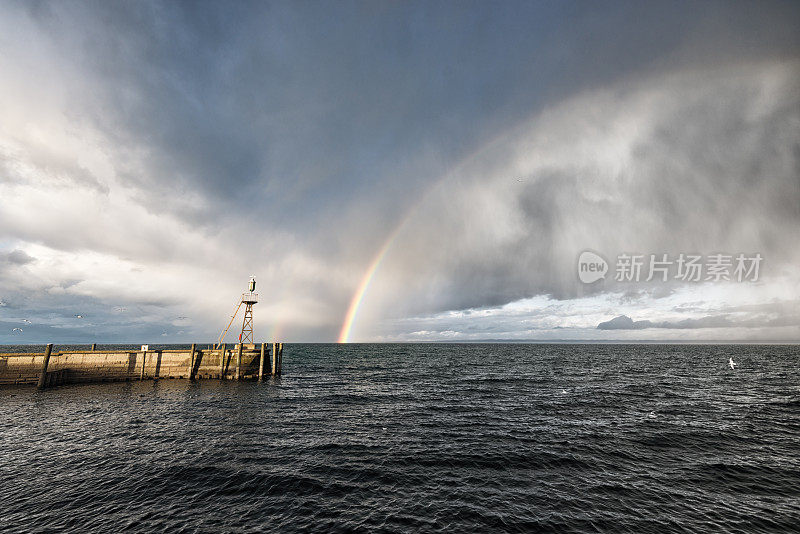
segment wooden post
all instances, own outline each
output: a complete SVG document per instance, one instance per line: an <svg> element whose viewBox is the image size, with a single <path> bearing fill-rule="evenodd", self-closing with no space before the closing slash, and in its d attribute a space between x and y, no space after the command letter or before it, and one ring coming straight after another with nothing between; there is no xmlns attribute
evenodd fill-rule
<svg viewBox="0 0 800 534"><path fill-rule="evenodd" d="M278 371L278 375L282 375L282 359L283 347L283 343L279 343L279 358Z"/></svg>
<svg viewBox="0 0 800 534"><path fill-rule="evenodd" d="M191 346L190 366L189 373L189 378L190 380L194 380L195 357L196 345L194 342Z"/></svg>
<svg viewBox="0 0 800 534"><path fill-rule="evenodd" d="M46 345L46 349L44 355L44 359L37 386L38 389L44 389L46 384L46 378L48 365L52 350L53 345L54 344L50 343Z"/></svg>
<svg viewBox="0 0 800 534"><path fill-rule="evenodd" d="M91 346L91 350L93 353L96 349L96 343L93 343Z"/></svg>
<svg viewBox="0 0 800 534"><path fill-rule="evenodd" d="M141 369L140 380L144 380L145 376L145 367L146 363L147 351L142 351L142 365Z"/></svg>
<svg viewBox="0 0 800 534"><path fill-rule="evenodd" d="M265 343L262 341L260 350L259 371L258 380L259 382L263 381L263 376L265 364Z"/></svg>
<svg viewBox="0 0 800 534"><path fill-rule="evenodd" d="M220 366L220 380L223 380L225 377L225 360L226 348L226 344L222 343L220 347L220 357L221 361Z"/></svg>
<svg viewBox="0 0 800 534"><path fill-rule="evenodd" d="M240 380L240 374L242 358L243 343L240 341L239 345L238 343L237 360L236 371L235 376L236 380Z"/></svg>
<svg viewBox="0 0 800 534"><path fill-rule="evenodd" d="M272 373L271 373L274 377L277 373L277 366L278 358L277 343L272 343Z"/></svg>

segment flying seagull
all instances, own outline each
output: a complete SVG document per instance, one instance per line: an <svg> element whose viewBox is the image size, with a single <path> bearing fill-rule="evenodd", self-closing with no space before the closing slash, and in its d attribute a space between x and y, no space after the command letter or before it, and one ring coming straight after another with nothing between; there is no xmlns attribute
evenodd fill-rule
<svg viewBox="0 0 800 534"><path fill-rule="evenodd" d="M732 356L729 360L729 365L731 369L735 369L738 365L737 363L733 361Z"/></svg>
<svg viewBox="0 0 800 534"><path fill-rule="evenodd" d="M31 321L27 319L22 319L22 322L29 324L31 324Z"/></svg>
<svg viewBox="0 0 800 534"><path fill-rule="evenodd" d="M13 328L12 331L12 333L17 332L22 333L23 331L23 329L21 328Z"/></svg>
<svg viewBox="0 0 800 534"><path fill-rule="evenodd" d="M82 319L83 317L83 316L79 314L77 314L73 315L77 318Z"/></svg>

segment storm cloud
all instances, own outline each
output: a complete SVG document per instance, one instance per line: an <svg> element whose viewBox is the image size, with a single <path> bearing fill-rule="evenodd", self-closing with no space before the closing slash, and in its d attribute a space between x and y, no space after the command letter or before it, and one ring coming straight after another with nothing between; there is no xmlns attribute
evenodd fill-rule
<svg viewBox="0 0 800 534"><path fill-rule="evenodd" d="M35 258L32 257L25 252L26 251L16 249L6 253L0 253L0 263L5 263L11 265L23 265L34 262Z"/></svg>
<svg viewBox="0 0 800 534"><path fill-rule="evenodd" d="M74 340L143 341L142 336L177 341L216 338L249 276L256 273L263 299L256 309L256 335L307 341L334 341L352 297L377 254L392 240L356 316L355 339L456 339L485 336L596 335L600 316L613 316L616 299L628 294L632 313L641 314L667 300L676 310L675 329L696 329L700 319L687 306L709 311L724 302L761 307L778 296L794 303L800 279L800 35L800 7L790 3L512 3L421 3L7 2L0 7L0 293L3 328L29 318L44 330L26 329L57 341L59 327ZM594 249L611 261L622 253L761 253L766 260L759 284L624 283L609 277L589 287L580 283L574 269L578 253ZM774 319L763 335L797 336L799 331ZM480 310L520 311L495 321Z"/></svg>

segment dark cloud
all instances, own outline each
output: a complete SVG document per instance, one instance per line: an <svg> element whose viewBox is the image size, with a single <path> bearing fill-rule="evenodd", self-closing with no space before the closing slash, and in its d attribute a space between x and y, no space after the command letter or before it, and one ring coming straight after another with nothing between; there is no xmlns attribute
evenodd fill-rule
<svg viewBox="0 0 800 534"><path fill-rule="evenodd" d="M800 313L796 309L794 314L778 316L762 314L743 316L738 316L730 314L710 315L697 318L690 318L667 321L633 320L629 316L622 315L598 324L597 329L602 330L638 330L651 328L662 329L692 329L715 328L757 328L795 326L800 324Z"/></svg>
<svg viewBox="0 0 800 534"><path fill-rule="evenodd" d="M534 122L534 128L512 133L501 148L472 165L466 178L449 180L410 224L402 242L412 253L391 258L399 264L397 275L409 289L419 287L412 300L413 311L459 309L491 305L542 294L565 300L586 293L646 291L648 298L665 298L674 292L676 281L643 283L648 273L643 271L640 284L614 281L613 262L619 253L668 254L673 260L681 253L762 253L764 277L795 268L799 259L793 243L800 239L800 162L797 141L800 137L800 69L796 62L777 66L745 66L715 73L689 71L618 88L616 92L583 97ZM584 249L600 250L611 262L612 270L603 282L590 286L581 286L573 269L578 254ZM584 141L594 134L596 143L570 145L572 138ZM520 182L520 166L533 167Z"/></svg>
<svg viewBox="0 0 800 534"><path fill-rule="evenodd" d="M641 321L634 321L629 317L624 315L620 315L608 321L598 324L597 328L603 330L631 330L649 328L653 327L653 324L649 321L645 320Z"/></svg>
<svg viewBox="0 0 800 534"><path fill-rule="evenodd" d="M456 161L485 138L527 113L589 87L601 85L661 62L668 64L688 55L680 51L689 43L702 42L704 54L691 53L692 60L720 61L720 56L742 57L741 41L748 40L747 55L756 57L795 50L797 37L790 29L798 11L788 5L756 8L708 2L702 10L680 8L671 3L642 6L625 2L605 5L504 3L376 5L369 9L354 3L324 4L240 2L234 5L145 2L90 2L79 4L47 3L30 8L44 34L70 52L73 66L99 81L88 100L76 94L72 114L101 125L119 157L119 171L130 184L160 192L190 187L214 198L237 202L255 197L275 204L275 208L290 217L300 205L307 213L380 186L398 194L418 180L433 176L407 176L394 188L390 176L432 145L444 161ZM139 151L146 154L147 166L126 168L126 160Z"/></svg>
<svg viewBox="0 0 800 534"><path fill-rule="evenodd" d="M0 68L9 74L0 90L0 185L7 205L0 212L0 249L39 246L49 248L48 264L34 274L42 279L21 291L17 268L0 272L0 289L33 312L46 307L42 299L25 297L40 288L85 297L92 315L100 316L110 300L202 307L216 329L218 297L239 291L235 281L259 270L277 299L267 313L303 340L333 339L363 273L400 221L406 220L367 295L376 316L397 317L496 306L541 294L564 300L616 291L640 303L673 295L676 285L617 284L611 276L587 289L578 284L573 268L577 252L594 248L612 260L617 252L762 252L770 272L794 275L800 236L799 53L800 4L792 3L669 2L557 3L503 2L338 3L93 1L6 3L0 9ZM464 331L495 328L477 313ZM100 274L93 263L116 266ZM122 336L125 325L106 325Z"/></svg>
<svg viewBox="0 0 800 534"><path fill-rule="evenodd" d="M8 264L17 265L23 265L31 263L37 260L22 250L16 249L6 253L0 252L0 264L4 263Z"/></svg>

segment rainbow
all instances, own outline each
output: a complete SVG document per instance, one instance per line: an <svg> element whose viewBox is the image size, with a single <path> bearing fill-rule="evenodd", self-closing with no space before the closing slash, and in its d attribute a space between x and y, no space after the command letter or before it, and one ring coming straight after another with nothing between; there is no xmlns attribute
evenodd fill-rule
<svg viewBox="0 0 800 534"><path fill-rule="evenodd" d="M405 225L432 194L435 190L442 186L451 178L484 153L506 141L529 123L531 117L527 117L519 122L516 126L501 133L464 158L456 165L435 182L409 210L375 256L363 276L351 300L339 334L338 343L348 343L354 322L361 304L373 278L392 245Z"/></svg>
<svg viewBox="0 0 800 534"><path fill-rule="evenodd" d="M339 334L338 343L348 343L352 328L360 306L374 276L394 241L406 224L434 191L440 187L477 157L503 141L509 137L508 132L498 136L465 158L457 165L435 182L409 210L375 256L363 276L361 281L352 297Z"/></svg>
<svg viewBox="0 0 800 534"><path fill-rule="evenodd" d="M396 228L373 259L365 273L357 289L353 295L339 334L338 343L348 343L349 338L356 315L360 305L373 277L396 237L405 224L407 216Z"/></svg>
<svg viewBox="0 0 800 534"><path fill-rule="evenodd" d="M275 342L279 341L282 331L283 323L280 319L273 324L268 335L267 340L270 341Z"/></svg>
<svg viewBox="0 0 800 534"><path fill-rule="evenodd" d="M440 187L466 163L473 156L471 156L433 184L409 210L389 236L373 259L363 276L361 281L352 297L339 334L338 343L348 343L354 322L359 308L374 276L394 242L408 222L436 189Z"/></svg>

